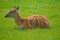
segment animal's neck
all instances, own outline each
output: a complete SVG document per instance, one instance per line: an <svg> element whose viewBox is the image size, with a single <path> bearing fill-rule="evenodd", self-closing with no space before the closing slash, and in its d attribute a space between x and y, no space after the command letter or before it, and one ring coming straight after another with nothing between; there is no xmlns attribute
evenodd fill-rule
<svg viewBox="0 0 60 40"><path fill-rule="evenodd" d="M17 14L13 17L15 21L18 26L22 24L22 18Z"/></svg>

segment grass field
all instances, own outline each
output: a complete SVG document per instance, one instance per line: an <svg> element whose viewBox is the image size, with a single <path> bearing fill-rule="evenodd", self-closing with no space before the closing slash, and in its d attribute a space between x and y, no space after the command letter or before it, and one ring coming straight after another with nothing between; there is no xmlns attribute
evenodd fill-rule
<svg viewBox="0 0 60 40"><path fill-rule="evenodd" d="M60 40L60 0L0 0L0 40ZM46 16L49 20L50 24L50 29L44 28L46 29L41 28L37 28L32 30L28 29L30 30L19 30L17 27L17 26L12 18L6 18L4 17L9 10L12 6L19 6L20 7L19 11L18 11L20 16L24 18L30 16L30 15L39 14Z"/></svg>

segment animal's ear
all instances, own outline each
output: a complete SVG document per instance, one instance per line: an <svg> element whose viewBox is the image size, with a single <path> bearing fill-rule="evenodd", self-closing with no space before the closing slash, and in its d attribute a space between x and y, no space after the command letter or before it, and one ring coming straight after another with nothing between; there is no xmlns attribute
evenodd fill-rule
<svg viewBox="0 0 60 40"><path fill-rule="evenodd" d="M20 7L16 7L16 10L20 9L18 8Z"/></svg>

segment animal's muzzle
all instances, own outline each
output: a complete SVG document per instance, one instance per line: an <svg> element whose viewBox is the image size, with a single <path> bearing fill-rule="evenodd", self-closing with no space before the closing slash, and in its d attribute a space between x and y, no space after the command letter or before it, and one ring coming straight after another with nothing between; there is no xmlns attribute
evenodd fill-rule
<svg viewBox="0 0 60 40"><path fill-rule="evenodd" d="M7 17L6 15L5 17Z"/></svg>
<svg viewBox="0 0 60 40"><path fill-rule="evenodd" d="M10 17L7 15L5 15L5 17Z"/></svg>

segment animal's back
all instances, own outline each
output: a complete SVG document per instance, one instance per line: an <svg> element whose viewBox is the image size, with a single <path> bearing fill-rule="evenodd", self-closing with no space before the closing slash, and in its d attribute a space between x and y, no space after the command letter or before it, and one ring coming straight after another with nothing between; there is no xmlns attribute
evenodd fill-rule
<svg viewBox="0 0 60 40"><path fill-rule="evenodd" d="M34 16L30 16L25 20L23 21L25 21L25 25L30 28L43 27L41 28L49 27L49 23L47 18L41 15L32 15Z"/></svg>

